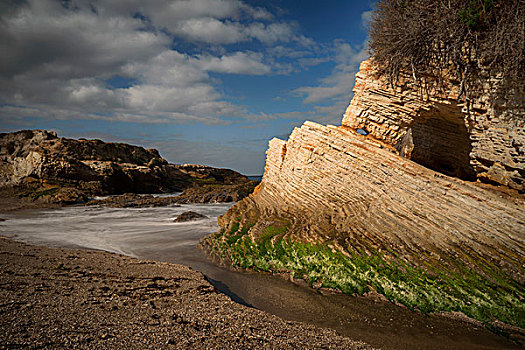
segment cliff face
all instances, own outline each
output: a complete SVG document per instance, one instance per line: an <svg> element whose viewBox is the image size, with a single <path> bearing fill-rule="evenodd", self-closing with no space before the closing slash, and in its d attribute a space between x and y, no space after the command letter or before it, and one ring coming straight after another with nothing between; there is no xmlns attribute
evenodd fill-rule
<svg viewBox="0 0 525 350"><path fill-rule="evenodd" d="M241 214L247 223L252 219L245 211L254 211L253 216L257 221L252 230L265 229L270 221L289 220L288 236L311 242L329 242L335 246L348 251L393 251L405 261L426 259L428 255L438 260L451 254L461 259L469 255L475 260L480 256L498 263L521 283L525 282L520 260L511 257L523 257L525 252L525 207L523 198L503 198L496 193L461 180L443 175L399 156L365 137L343 127L322 126L307 121L301 128L295 129L287 142L273 138L267 153L267 163L262 183L253 195L239 203L221 218L221 226L228 230Z"/></svg>
<svg viewBox="0 0 525 350"><path fill-rule="evenodd" d="M369 59L363 62L357 75L354 91L354 98L344 114L342 125L352 128L362 128L374 137L393 146L405 157L431 168L449 175L471 180L477 178L483 181L501 184L522 191L525 187L525 91L516 91L506 96L500 96L501 81L496 78L487 79L483 86L483 90L472 97L472 103L469 107L465 102L458 102L460 87L456 81L442 82L426 89L416 85L410 77L401 75L399 82L394 87L384 79L378 79L373 65Z"/></svg>
<svg viewBox="0 0 525 350"><path fill-rule="evenodd" d="M46 197L49 201L68 202L85 201L90 196L127 193L153 193L181 191L195 184L241 184L249 181L245 176L228 169L219 169L198 165L178 165L168 164L155 149L148 149L121 143L108 143L98 140L77 140L57 137L56 133L40 130L26 130L14 133L0 134L0 187L15 187L27 189L29 196L38 197Z"/></svg>
<svg viewBox="0 0 525 350"><path fill-rule="evenodd" d="M457 310L487 322L496 319L523 326L524 301L525 207L524 197L516 193L496 192L488 185L477 184L442 174L447 173L465 178L482 177L483 172L474 165L478 159L471 154L487 154L514 166L505 168L505 179L513 179L512 188L521 186L516 155L499 141L508 136L502 136L483 149L480 142L475 153L469 149L469 136L484 137L498 126L494 122L477 134L477 128L463 124L464 114L452 100L452 96L424 104L409 92L403 99L369 74L369 65L365 61L359 74L355 96L340 127L324 126L309 122L294 130L287 141L276 139L270 141L263 180L253 194L233 206L219 221L222 231L203 240L202 244L213 256L236 267L290 274L305 279L313 286L339 289L348 293L364 293L371 290L383 294L391 300L427 311ZM354 130L359 127L369 132L369 136L362 136ZM416 115L424 114L424 119L416 119Z"/></svg>

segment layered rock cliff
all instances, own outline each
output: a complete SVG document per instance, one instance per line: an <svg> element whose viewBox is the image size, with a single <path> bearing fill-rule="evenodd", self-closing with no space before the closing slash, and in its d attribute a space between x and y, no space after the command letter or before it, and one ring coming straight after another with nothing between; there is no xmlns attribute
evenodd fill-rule
<svg viewBox="0 0 525 350"><path fill-rule="evenodd" d="M449 175L469 180L478 178L482 181L505 185L521 191L525 191L525 91L521 90L523 86L517 86L504 96L500 93L502 80L494 77L485 80L481 91L474 92L470 101L458 100L461 89L458 81L450 80L423 87L414 82L410 76L402 74L395 85L390 84L385 77L379 78L372 62L368 60L362 63L356 78L354 97L344 114L342 125L355 129L360 127L375 138L383 141L395 147L401 155L425 166Z"/></svg>
<svg viewBox="0 0 525 350"><path fill-rule="evenodd" d="M248 183L247 177L229 169L220 169L199 165L178 165L170 164L154 149L147 149L122 143L109 143L97 140L59 138L56 133L43 130L26 130L13 133L0 134L0 188L13 187L20 189L20 194L53 202L71 203L84 201L89 197L103 195L129 193L157 193L181 191L195 185L238 185Z"/></svg>
<svg viewBox="0 0 525 350"><path fill-rule="evenodd" d="M515 189L521 189L523 160L522 147L522 130L511 130L511 125L490 120L485 124L467 126L464 112L456 104L453 93L424 100L412 90L407 92L400 87L391 87L371 75L369 63L365 61L359 74L354 98L340 127L328 126L307 122L294 130L287 141L276 139L270 140L263 180L252 195L234 205L219 221L222 230L201 242L213 257L235 267L290 274L295 278L303 278L315 287L336 288L347 293L377 292L396 302L425 311L459 311L486 322L498 320L524 327L525 301L525 199L515 190L461 180L490 177L493 182L504 183ZM475 167L484 158L495 159L489 168ZM496 163L503 168L498 177L491 172ZM370 133L365 137L356 132L357 127ZM491 142L489 146L480 141L484 137ZM474 146L469 138L478 140ZM493 135L499 127L501 134Z"/></svg>

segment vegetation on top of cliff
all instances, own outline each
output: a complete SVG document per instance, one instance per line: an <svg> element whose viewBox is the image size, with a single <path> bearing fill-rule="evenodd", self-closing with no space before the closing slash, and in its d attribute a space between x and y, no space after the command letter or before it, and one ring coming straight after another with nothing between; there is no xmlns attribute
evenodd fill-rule
<svg viewBox="0 0 525 350"><path fill-rule="evenodd" d="M370 26L370 49L381 73L388 76L394 83L402 72L408 72L418 81L424 80L429 74L441 78L452 73L462 86L460 96L469 99L469 91L481 80L484 70L488 70L491 74L501 74L510 86L525 85L525 0L378 0Z"/></svg>

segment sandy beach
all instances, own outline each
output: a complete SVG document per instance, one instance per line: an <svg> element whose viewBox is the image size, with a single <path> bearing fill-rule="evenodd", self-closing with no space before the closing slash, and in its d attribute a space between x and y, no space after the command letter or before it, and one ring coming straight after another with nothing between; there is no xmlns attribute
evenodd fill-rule
<svg viewBox="0 0 525 350"><path fill-rule="evenodd" d="M134 259L116 254L94 251L61 249L33 246L1 238L0 243L0 260L2 268L0 275L0 313L0 349L25 348L62 348L117 349L174 348L180 349L277 348L283 349L304 348L369 349L367 345L338 335L333 331L297 322L287 321L261 311L238 304L225 295L218 293L202 274L185 266Z"/></svg>

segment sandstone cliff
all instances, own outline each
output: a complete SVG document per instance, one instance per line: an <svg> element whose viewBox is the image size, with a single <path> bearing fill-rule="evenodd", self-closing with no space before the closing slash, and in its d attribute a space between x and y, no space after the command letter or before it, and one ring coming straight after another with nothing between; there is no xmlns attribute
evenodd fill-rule
<svg viewBox="0 0 525 350"><path fill-rule="evenodd" d="M493 182L504 183L516 189L522 189L523 147L522 129L512 130L512 125L491 119L485 124L464 126L465 115L454 101L453 91L448 97L436 96L425 102L411 90L402 94L371 75L369 63L365 61L359 74L354 98L340 127L324 126L309 122L294 130L287 141L276 139L270 141L263 180L253 194L233 206L219 221L222 231L203 240L202 244L213 256L236 267L290 274L295 278L303 278L315 287L336 288L347 293L377 292L396 302L425 311L459 311L485 322L499 320L524 327L525 239L525 200L516 190L496 190L491 186L459 179L490 178ZM354 128L361 128L369 132L368 136L359 135ZM470 138L478 140L470 149Z"/></svg>
<svg viewBox="0 0 525 350"><path fill-rule="evenodd" d="M500 92L502 80L494 77L486 80L481 91L474 94L470 103L458 100L460 89L459 83L452 80L425 87L418 86L408 75L402 75L396 85L389 84L385 78L377 78L373 64L368 60L362 63L356 78L354 97L344 114L342 125L355 129L360 127L374 137L396 147L402 156L441 172L469 180L477 178L482 181L505 185L521 191L525 191L525 91L519 91L519 85L511 93L503 97Z"/></svg>
<svg viewBox="0 0 525 350"><path fill-rule="evenodd" d="M109 143L98 140L77 140L57 137L56 133L43 130L26 130L13 133L0 134L0 188L16 187L19 194L52 202L72 203L85 201L89 197L103 195L129 193L156 193L180 191L196 185L236 185L250 182L245 176L228 169L219 169L198 165L178 165L170 164L162 158L157 150L144 148L121 143Z"/></svg>

